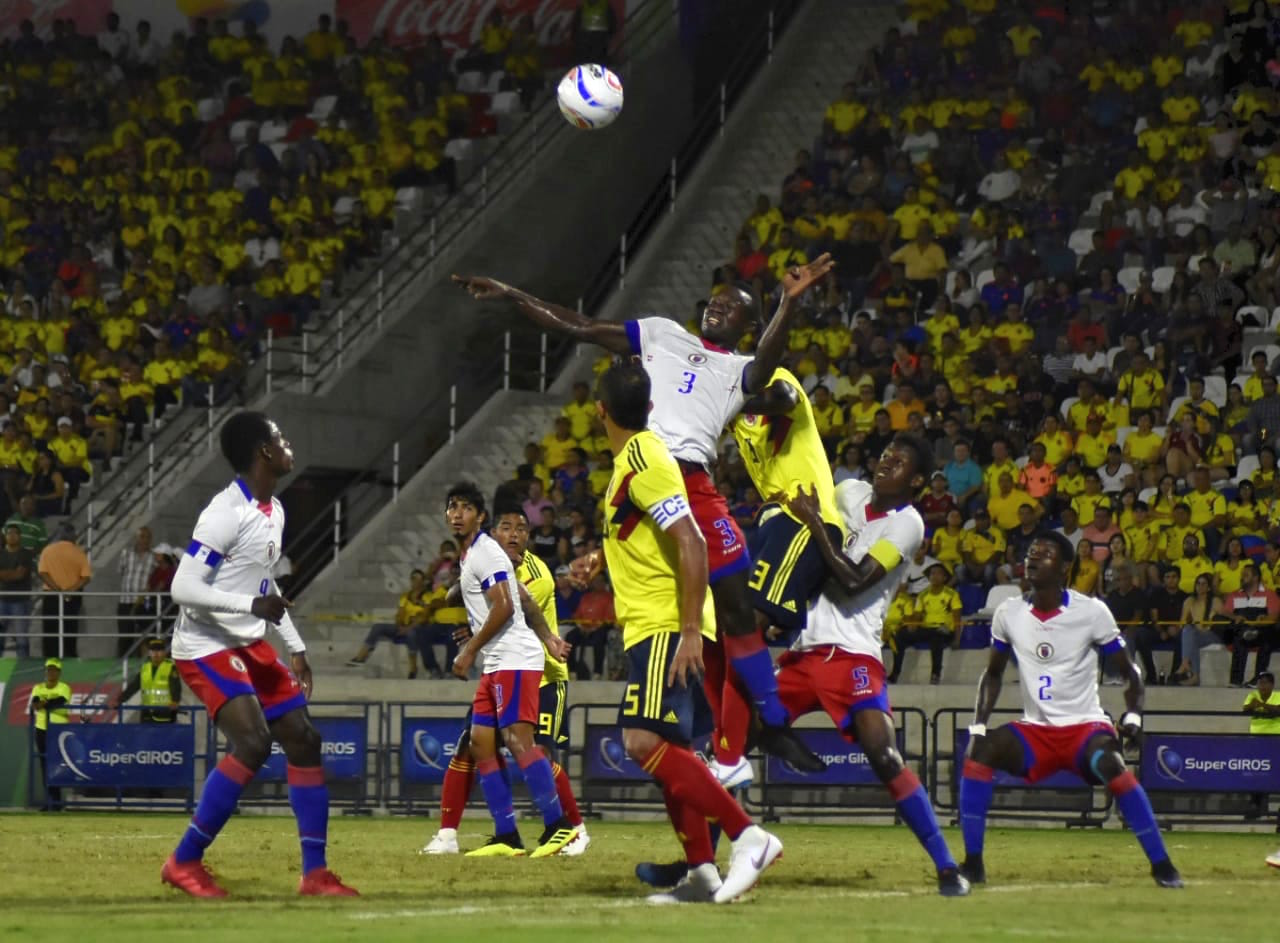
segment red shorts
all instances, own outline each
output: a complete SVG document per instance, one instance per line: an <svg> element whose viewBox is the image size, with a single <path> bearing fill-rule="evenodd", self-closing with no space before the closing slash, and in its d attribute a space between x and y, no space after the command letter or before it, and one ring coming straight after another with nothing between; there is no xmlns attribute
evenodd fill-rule
<svg viewBox="0 0 1280 943"><path fill-rule="evenodd" d="M848 653L831 645L802 652L789 651L780 658L777 677L779 699L793 719L809 712L821 709L829 715L839 732L852 742L854 738L852 727L855 713L868 709L891 713L886 687L884 666L878 659L865 655Z"/></svg>
<svg viewBox="0 0 1280 943"><path fill-rule="evenodd" d="M1063 770L1077 773L1088 782L1095 782L1097 778L1088 767L1088 758L1083 754L1089 740L1100 733L1116 737L1116 730L1107 722L1091 722L1062 726L1053 726L1016 721L1007 726L1022 741L1024 752L1024 777L1028 782L1035 783Z"/></svg>
<svg viewBox="0 0 1280 943"><path fill-rule="evenodd" d="M705 470L688 462L681 462L680 466L688 496L693 517L706 542L708 558L709 582L713 584L722 578L749 568L751 563L745 538L730 512L726 501L716 488L713 480Z"/></svg>
<svg viewBox="0 0 1280 943"><path fill-rule="evenodd" d="M472 725L505 729L516 723L527 723L537 725L539 718L539 689L542 672L538 670L499 670L481 676L472 704Z"/></svg>
<svg viewBox="0 0 1280 943"><path fill-rule="evenodd" d="M290 668L283 663L270 643L263 639L241 648L227 649L195 660L175 660L175 664L182 679L207 709L211 717L215 717L223 705L232 698L243 695L256 696L266 718L270 722L297 708L304 707L306 700L300 685Z"/></svg>

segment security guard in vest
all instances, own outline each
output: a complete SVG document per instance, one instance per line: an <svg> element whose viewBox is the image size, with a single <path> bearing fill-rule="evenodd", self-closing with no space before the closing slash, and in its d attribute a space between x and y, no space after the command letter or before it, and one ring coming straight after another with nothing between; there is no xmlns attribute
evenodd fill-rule
<svg viewBox="0 0 1280 943"><path fill-rule="evenodd" d="M47 738L50 725L68 724L69 720L68 711L72 696L72 691L69 685L61 680L62 663L59 659L51 657L45 661L45 680L32 688L29 710L34 719L36 749L39 757L42 786L45 782ZM47 812L61 810L62 798L60 788L46 788L46 802L44 808Z"/></svg>
<svg viewBox="0 0 1280 943"><path fill-rule="evenodd" d="M112 707L117 708L141 689L141 723L168 724L176 722L181 696L181 680L173 662L167 655L165 639L153 638L147 642L148 658L139 672L112 701Z"/></svg>
<svg viewBox="0 0 1280 943"><path fill-rule="evenodd" d="M608 64L610 41L617 28L617 18L609 0L581 0L573 19L573 33L577 63Z"/></svg>

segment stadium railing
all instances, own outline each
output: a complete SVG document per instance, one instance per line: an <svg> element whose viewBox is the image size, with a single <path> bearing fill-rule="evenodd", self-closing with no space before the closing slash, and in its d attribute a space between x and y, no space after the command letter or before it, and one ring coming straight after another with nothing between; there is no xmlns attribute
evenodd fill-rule
<svg viewBox="0 0 1280 943"><path fill-rule="evenodd" d="M121 622L146 622L146 629L140 633L129 633L134 639L131 649L136 651L147 636L155 634L164 635L166 627L177 614L166 593L151 592L136 594L123 594L119 592L103 592L5 591L5 599L30 599L29 614L21 617L6 617L0 635L5 651L24 639L33 657L37 657L35 651L45 649L45 641L55 641L55 647L51 654L60 658L65 657L68 639L120 639L123 634L118 628ZM145 600L148 607L146 611L135 614L118 614L114 612L84 612L84 603L97 599L119 602L126 597ZM27 632L20 634L13 632L11 618L25 620ZM82 603L82 611L76 615L68 613L68 603L73 600ZM124 671L130 670L126 656Z"/></svg>

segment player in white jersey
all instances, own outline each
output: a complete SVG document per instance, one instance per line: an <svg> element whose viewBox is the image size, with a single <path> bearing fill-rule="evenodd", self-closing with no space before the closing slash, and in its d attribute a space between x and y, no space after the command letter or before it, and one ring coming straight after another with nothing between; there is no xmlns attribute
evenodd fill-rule
<svg viewBox="0 0 1280 943"><path fill-rule="evenodd" d="M932 447L917 437L900 433L881 456L872 485L849 480L836 487L836 501L846 532L843 549L834 542L815 492L800 491L788 501L788 510L807 527L827 566L832 579L810 606L806 625L791 650L780 659L777 677L780 697L792 719L815 710L825 710L844 738L861 746L874 773L887 787L901 816L936 864L939 892L947 897L965 896L970 891L946 845L926 790L898 752L881 655L881 633L887 609L924 537L924 523L912 503L932 471Z"/></svg>
<svg viewBox="0 0 1280 943"><path fill-rule="evenodd" d="M737 686L745 687L760 718L759 745L802 770L819 771L824 765L786 728L786 712L779 701L771 657L756 623L748 589L751 563L745 539L710 475L721 433L751 396L753 414L787 414L795 405L794 393L784 384L770 384L787 346L789 314L796 300L830 271L834 264L826 253L809 264L790 268L782 280L783 297L778 311L762 331L758 302L747 287L735 287L713 297L704 310L700 338L689 334L669 318L651 317L620 323L596 321L490 278L453 276L477 299L510 299L539 327L564 333L577 340L597 344L618 355L640 357L651 380L653 405L648 425L660 437L681 468L693 517L707 544L710 583L716 611L718 640L705 646L704 689L715 720L720 765L732 770L740 763L752 712ZM754 357L735 354L744 337L753 330L759 339Z"/></svg>
<svg viewBox="0 0 1280 943"><path fill-rule="evenodd" d="M520 586L507 553L483 528L486 515L484 497L473 483L463 481L451 487L446 500L446 519L463 552L459 585L472 635L454 659L453 672L466 679L474 662L479 664L481 676L472 705L470 748L487 806L495 822L495 836L469 856L523 856L525 852L516 823L511 792L498 762L498 732L520 768L531 797L544 820L544 832L531 857L553 856L577 837L579 830L563 813L550 761L534 740L539 712L539 689L545 656L544 650L562 662L568 645L551 633L539 613L532 626L526 621L525 612L537 613L536 604L528 610L520 602Z"/></svg>
<svg viewBox="0 0 1280 943"><path fill-rule="evenodd" d="M279 480L293 469L293 453L276 424L260 413L240 412L228 419L220 430L221 451L238 477L204 507L173 581L170 594L182 608L173 640L173 656L180 675L207 709L232 748L206 779L192 822L162 871L162 881L196 897L226 897L203 864L203 854L235 810L241 792L269 757L273 740L280 743L286 755L289 798L297 820L302 850L301 894L311 896L354 896L358 892L342 884L326 865L328 794L322 766L321 737L310 720L306 705L312 686L304 645L270 574L280 557L284 522L283 506L273 495ZM291 655L292 670L284 664L265 637L268 622L275 624Z"/></svg>
<svg viewBox="0 0 1280 943"><path fill-rule="evenodd" d="M1126 709L1119 722L1124 737L1135 740L1141 733L1144 686L1110 610L1102 602L1066 589L1076 550L1062 534L1046 533L1034 539L1026 553L1025 574L1031 593L1002 603L993 616L991 652L988 667L982 675L959 793L959 811L966 852L962 871L973 884L985 882L983 851L986 817L992 801L995 772L999 771L1035 782L1064 770L1108 788L1128 828L1134 832L1150 862L1154 879L1163 888L1182 888L1182 879L1167 854L1147 795L1125 763L1120 740L1099 699L1097 649L1120 663L1128 683L1124 693ZM987 724L1001 691L1003 673L1012 655L1017 661L1025 713L1022 719L987 732Z"/></svg>

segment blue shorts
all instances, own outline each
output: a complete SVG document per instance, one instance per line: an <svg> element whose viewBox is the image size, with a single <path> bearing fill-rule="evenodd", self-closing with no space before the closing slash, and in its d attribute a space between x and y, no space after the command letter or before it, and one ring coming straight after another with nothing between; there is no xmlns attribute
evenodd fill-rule
<svg viewBox="0 0 1280 943"><path fill-rule="evenodd" d="M667 676L679 644L679 632L672 631L658 634L645 639L626 650L629 670L627 684L618 716L619 727L646 729L673 743L687 746L697 737L710 732L713 726L710 710L700 681L691 680L688 685L667 686Z"/></svg>
<svg viewBox="0 0 1280 943"><path fill-rule="evenodd" d="M561 681L544 684L539 689L539 709L538 724L535 734L535 742L544 748L553 759L562 751L569 748L568 730L563 723L567 707L567 682Z"/></svg>
<svg viewBox="0 0 1280 943"><path fill-rule="evenodd" d="M807 526L798 522L788 514L779 510L758 526L750 548L753 565L748 587L753 607L768 616L772 623L792 631L802 630L807 625L807 606L820 590L828 574L824 559ZM837 547L843 544L843 535L835 525L828 524L827 529Z"/></svg>

